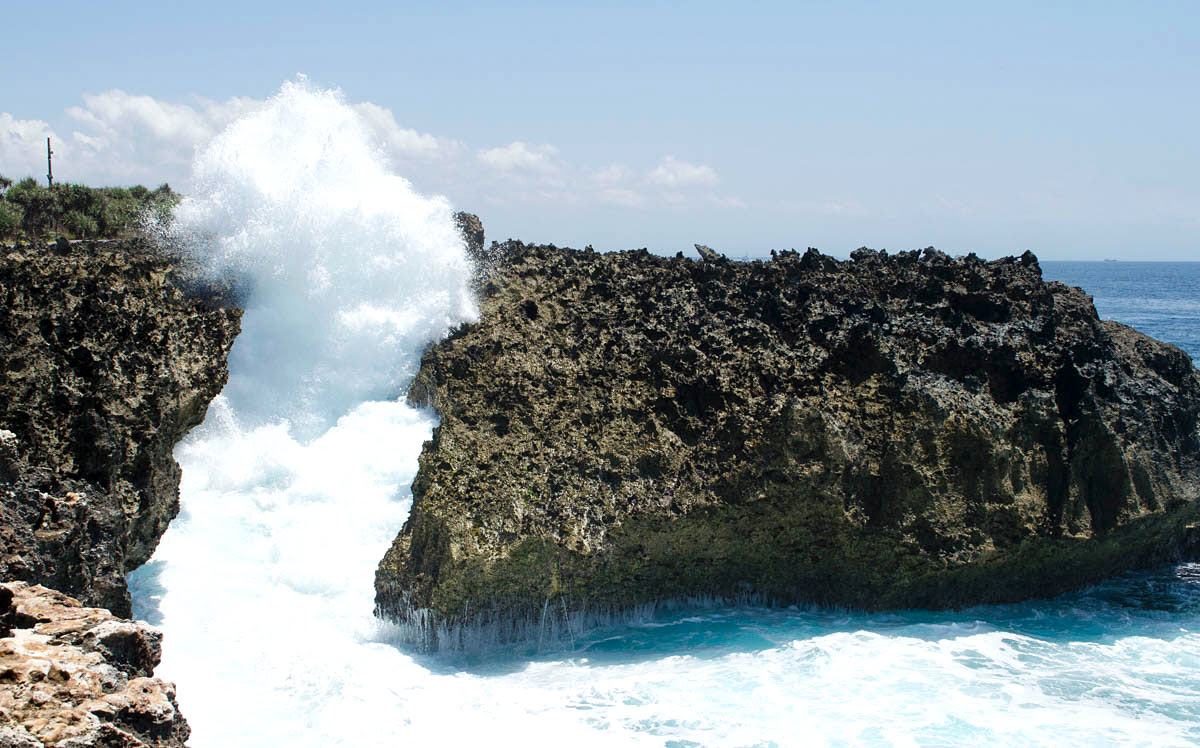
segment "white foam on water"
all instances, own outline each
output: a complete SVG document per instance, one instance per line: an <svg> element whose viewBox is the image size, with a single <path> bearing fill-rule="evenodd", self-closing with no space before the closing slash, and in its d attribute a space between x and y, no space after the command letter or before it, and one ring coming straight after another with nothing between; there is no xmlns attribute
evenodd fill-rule
<svg viewBox="0 0 1200 748"><path fill-rule="evenodd" d="M1200 710L1195 703L1200 647L1193 614L1181 619L1182 631L1165 627L1103 639L1060 631L1040 637L954 616L860 617L806 611L710 610L673 614L587 636L570 655L502 660L465 668L391 647L373 617L373 571L407 514L419 450L434 424L431 416L397 401L427 342L475 314L467 288L468 265L444 200L419 197L403 179L387 171L361 123L337 94L297 80L197 154L196 183L177 212L176 237L194 247L215 272L236 273L252 288L227 387L202 424L176 451L183 470L183 512L166 533L152 562L131 576L137 612L166 630L160 676L174 681L196 746L571 745L740 745L1185 744L1200 741Z"/></svg>

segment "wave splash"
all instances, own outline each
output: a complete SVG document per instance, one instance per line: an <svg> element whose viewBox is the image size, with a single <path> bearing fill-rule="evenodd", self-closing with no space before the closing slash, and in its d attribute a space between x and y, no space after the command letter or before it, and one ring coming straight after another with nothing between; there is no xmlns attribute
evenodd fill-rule
<svg viewBox="0 0 1200 748"><path fill-rule="evenodd" d="M407 514L417 455L434 424L432 416L399 402L426 345L477 314L470 286L471 266L446 199L419 195L405 179L391 172L360 117L338 94L298 79L221 134L195 155L193 180L164 237L193 254L215 278L230 280L243 292L243 329L231 352L229 383L210 408L206 421L175 450L183 469L182 508L149 564L130 575L136 614L166 631L160 676L175 681L196 745L358 745L370 731L346 732L378 714L388 675L375 667L381 657L403 658L381 642L373 615L373 571Z"/></svg>
<svg viewBox="0 0 1200 748"><path fill-rule="evenodd" d="M197 154L196 183L176 214L173 238L190 246L214 273L232 273L251 289L226 391L176 453L183 468L183 512L164 537L152 562L130 576L136 613L166 630L160 677L175 681L195 746L381 746L401 744L655 745L858 744L1194 744L1200 740L1200 706L1195 698L1200 650L1200 567L1182 567L1052 601L952 613L906 612L868 616L840 612L749 608L655 612L651 620L578 633L567 652L494 660L463 669L409 654L386 643L395 632L373 620L373 571L408 511L417 455L434 422L396 400L427 342L475 314L467 283L469 267L444 200L424 198L386 168L361 123L338 95L297 80Z"/></svg>
<svg viewBox="0 0 1200 748"><path fill-rule="evenodd" d="M367 125L336 91L318 89L303 79L287 83L262 108L237 121L196 154L188 195L176 209L169 236L197 255L213 275L234 278L249 287L243 330L232 353L230 383L224 391L241 417L260 423L287 417L297 433L315 438L359 401L395 398L415 373L423 347L455 324L476 318L475 303L468 284L471 268L446 199L420 196L406 179L388 170L386 154L374 144Z"/></svg>

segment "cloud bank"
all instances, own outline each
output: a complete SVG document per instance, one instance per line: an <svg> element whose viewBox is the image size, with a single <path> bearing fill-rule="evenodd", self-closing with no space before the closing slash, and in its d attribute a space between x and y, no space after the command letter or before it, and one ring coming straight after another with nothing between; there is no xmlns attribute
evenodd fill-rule
<svg viewBox="0 0 1200 748"><path fill-rule="evenodd" d="M552 143L518 142L470 145L406 127L392 110L369 101L351 105L366 124L380 158L416 183L444 193L457 204L525 204L581 207L606 206L635 211L700 206L743 209L747 204L738 197L717 192L718 175L710 165L687 161L668 154L640 168L623 164L595 165L577 162ZM116 89L81 95L81 103L66 108L56 127L43 120L24 120L0 111L0 174L17 179L32 175L44 182L46 137L54 140L56 181L106 185L171 183L186 190L194 152L237 119L264 106L265 101L238 96L221 102L199 97L174 102Z"/></svg>

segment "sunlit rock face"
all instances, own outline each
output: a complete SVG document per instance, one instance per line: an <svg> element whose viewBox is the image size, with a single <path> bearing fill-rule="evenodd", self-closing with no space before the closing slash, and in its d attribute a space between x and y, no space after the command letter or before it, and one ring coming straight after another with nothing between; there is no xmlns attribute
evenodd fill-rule
<svg viewBox="0 0 1200 748"><path fill-rule="evenodd" d="M433 649L542 636L653 601L697 596L843 605L859 608L948 607L1048 596L1121 571L1196 555L1200 476L1200 376L1185 353L1117 323L1099 320L1089 297L1078 289L1044 281L1033 254L989 262L929 250L896 254L859 250L847 261L789 251L756 263L657 257L643 251L608 254L513 243L491 247L479 319L429 349L408 396L435 409L442 420L422 455L411 517L378 568L377 609L418 645Z"/></svg>
<svg viewBox="0 0 1200 748"><path fill-rule="evenodd" d="M28 748L44 746L150 746L165 748L184 745L191 731L177 709L174 686L151 676L161 653L161 634L146 624L116 618L106 610L82 606L77 600L40 586L18 582L0 586L0 745Z"/></svg>
<svg viewBox="0 0 1200 748"><path fill-rule="evenodd" d="M178 512L180 470L171 453L176 443L203 418L208 404L226 382L226 360L239 327L240 312L222 289L203 285L194 266L137 242L100 242L62 246L16 248L0 258L0 366L0 579L41 583L126 617L131 611L124 575L148 559L169 522Z"/></svg>

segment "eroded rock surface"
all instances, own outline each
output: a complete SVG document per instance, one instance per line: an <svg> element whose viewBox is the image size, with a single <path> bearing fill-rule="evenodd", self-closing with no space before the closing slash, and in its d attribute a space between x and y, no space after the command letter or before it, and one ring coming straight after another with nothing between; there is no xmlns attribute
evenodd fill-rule
<svg viewBox="0 0 1200 748"><path fill-rule="evenodd" d="M434 406L442 420L420 457L412 514L377 572L377 608L423 647L451 646L464 629L491 627L497 640L531 635L564 612L620 610L651 601L700 595L838 604L862 608L947 607L1048 596L1124 570L1196 556L1200 547L1200 375L1182 350L1099 318L1081 290L1045 281L1032 254L990 262L928 250L890 255L861 249L843 263L810 250L752 263L661 258L644 252L602 254L513 243L491 249L504 258L484 285L480 319L431 348L409 393L411 401Z"/></svg>
<svg viewBox="0 0 1200 748"><path fill-rule="evenodd" d="M177 709L174 686L151 676L161 654L161 634L145 624L116 618L104 609L84 607L76 600L47 588L18 582L0 585L0 695L0 746L39 748L43 746L168 747L184 745L191 731Z"/></svg>
<svg viewBox="0 0 1200 748"><path fill-rule="evenodd" d="M178 512L179 469L171 450L189 429L201 422L209 402L225 384L227 355L239 328L240 312L216 290L199 288L194 270L137 242L72 243L68 252L44 247L9 249L0 260L0 367L0 579L40 583L127 617L131 608L123 576L148 559L169 522Z"/></svg>

